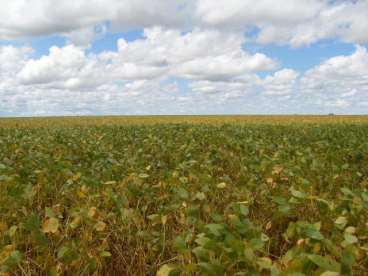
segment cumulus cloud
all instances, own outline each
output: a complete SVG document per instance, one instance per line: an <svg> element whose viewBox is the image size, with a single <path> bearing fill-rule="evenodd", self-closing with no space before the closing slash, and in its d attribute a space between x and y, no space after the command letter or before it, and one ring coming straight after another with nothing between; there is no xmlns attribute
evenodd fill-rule
<svg viewBox="0 0 368 276"><path fill-rule="evenodd" d="M49 53L37 58L32 56L32 49L28 47L0 46L0 115L115 114L129 114L232 113L270 113L297 112L308 109L320 112L342 110L346 111L353 107L363 111L366 107L368 88L368 53L365 47L357 45L354 53L327 59L304 73L292 69L284 68L278 62L262 53L251 53L244 50L246 39L242 33L235 30L228 30L203 27L184 32L174 28L154 27L144 29L143 37L134 41L118 40L116 52L111 50L96 54L83 47L71 44L61 47L51 46Z"/></svg>
<svg viewBox="0 0 368 276"><path fill-rule="evenodd" d="M187 79L221 81L232 80L250 72L265 71L273 69L277 66L277 62L261 53L250 54L241 49L244 42L243 34L237 33L225 33L220 31L195 29L182 35L180 31L155 27L150 29L146 29L144 33L144 38L129 43L123 39L118 40L118 52L106 52L101 54L99 58L109 61L111 73L115 78L130 79L151 79L166 75ZM213 45L213 47L208 47L208 45Z"/></svg>
<svg viewBox="0 0 368 276"><path fill-rule="evenodd" d="M300 80L299 88L302 93L314 98L318 100L320 105L324 105L332 107L345 108L364 102L368 95L368 53L366 48L361 46L356 46L355 52L350 55L342 56L337 56L326 60L320 64L312 68L305 73Z"/></svg>
<svg viewBox="0 0 368 276"><path fill-rule="evenodd" d="M194 102L206 101L198 94L219 94L215 102L219 103L223 100L241 96L250 92L259 77L254 73L275 68L276 62L263 54L258 53L252 54L246 52L241 48L245 37L239 33L197 29L183 34L176 30L155 27L144 31L144 38L129 42L122 39L118 41L117 51L106 51L99 54L92 54L84 48L73 45L67 45L63 47L52 46L47 54L35 59L27 54L31 49L10 47L2 47L2 65L7 74L1 77L1 85L7 84L12 90L11 94L1 96L3 109L11 113L25 114L29 112L37 114L54 114L62 109L67 114L73 111L77 113L90 114L101 112L113 113L126 108L133 113L142 112L163 108L162 113L169 112L169 106L174 106L172 113L192 108ZM179 93L175 79L187 83L189 94L184 96ZM143 109L130 110L128 106L141 106ZM211 43L215 47L207 48Z"/></svg>
<svg viewBox="0 0 368 276"><path fill-rule="evenodd" d="M346 42L359 43L364 43L368 41L368 33L364 31L367 22L368 12L368 1L363 0L359 1L338 1L334 4L330 5L326 5L316 13L313 17L308 20L302 20L294 24L287 25L271 24L265 24L260 28L260 32L256 40L261 43L270 43L274 42L282 44L289 44L295 47L299 47L317 42L326 39L332 39L336 38Z"/></svg>
<svg viewBox="0 0 368 276"><path fill-rule="evenodd" d="M337 56L329 59L323 62L319 65L307 71L301 80L302 90L306 92L318 92L331 93L340 95L351 96L355 95L352 90L363 92L368 92L368 54L367 49L361 46L357 46L355 52L350 55L344 56Z"/></svg>
<svg viewBox="0 0 368 276"><path fill-rule="evenodd" d="M133 28L151 27L155 25L160 25L168 27L180 26L184 26L187 19L186 8L190 2L182 0L177 1L165 0L155 0L151 1L139 0L134 1L124 0L80 0L76 1L70 0L61 1L43 0L26 1L20 0L12 1L1 1L0 20L0 38L10 38L34 36L47 35L58 33L67 33L88 28L108 22L110 22L113 30L117 30L121 31Z"/></svg>
<svg viewBox="0 0 368 276"><path fill-rule="evenodd" d="M32 49L28 47L22 47L18 48L13 46L0 46L0 92L8 90L13 88L16 84L15 77L17 73L25 64L27 59L31 53Z"/></svg>
<svg viewBox="0 0 368 276"><path fill-rule="evenodd" d="M365 30L368 16L368 0L351 1L303 0L284 0L281 5L275 5L275 2L271 0L254 1L246 0L232 0L224 2L220 1L202 0L196 1L196 16L197 20L206 26L211 26L219 28L226 28L230 29L237 28L241 29L255 27L259 29L257 36L257 42L262 43L270 43L289 44L295 47L299 47L311 44L324 39L337 38L347 42L360 43L364 43L368 41L368 34Z"/></svg>
<svg viewBox="0 0 368 276"><path fill-rule="evenodd" d="M273 69L277 66L273 60L262 54L249 55L240 51L230 53L213 57L209 56L205 57L200 57L181 64L175 71L176 75L184 78L193 79L222 80L227 80L235 78L246 73Z"/></svg>
<svg viewBox="0 0 368 276"><path fill-rule="evenodd" d="M21 85L36 85L46 88L72 89L76 90L92 88L104 83L107 79L106 72L101 64L99 64L95 55L86 56L84 51L72 45L69 45L62 48L54 46L50 48L49 55L45 55L38 59L29 59L17 75L17 79Z"/></svg>
<svg viewBox="0 0 368 276"><path fill-rule="evenodd" d="M302 1L298 0L284 0L281 5L277 5L274 1L270 0L253 1L249 0L231 0L225 1L200 0L196 2L196 17L205 24L212 26L245 27L252 25L274 24L275 25L288 25L302 22L312 18L322 10L326 5L327 1L313 0Z"/></svg>
<svg viewBox="0 0 368 276"><path fill-rule="evenodd" d="M266 94L273 95L285 95L293 93L296 89L297 80L299 75L299 73L291 69L283 69L281 70L276 72L272 75L267 76L264 80L262 84L264 88Z"/></svg>
<svg viewBox="0 0 368 276"><path fill-rule="evenodd" d="M178 31L159 28L146 29L144 38L129 43L121 38L118 42L118 50L104 52L99 55L86 55L84 50L73 45L69 45L62 48L51 46L49 54L37 59L29 59L17 76L21 84L52 84L52 87L75 88L80 89L82 85L91 85L95 86L110 81L144 80L170 76L187 79L221 81L229 81L253 72L270 70L276 68L276 62L262 53L250 54L242 50L243 36L238 33L222 33L218 31L201 30L197 29L183 35ZM214 48L208 48L207 44L214 44Z"/></svg>
<svg viewBox="0 0 368 276"><path fill-rule="evenodd" d="M189 86L194 93L203 94L214 94L218 93L222 95L220 96L225 98L232 97L238 97L254 91L260 82L260 78L256 75L245 75L242 80L222 81L200 80L191 82Z"/></svg>
<svg viewBox="0 0 368 276"><path fill-rule="evenodd" d="M295 47L306 45L325 39L335 38L354 43L364 43L368 41L368 35L366 28L368 13L368 0L344 1L314 0L284 0L282 4L277 4L272 0L263 0L259 1L243 0L214 1L210 0L154 0L150 1L140 0L133 1L125 0L80 0L76 1L68 0L61 1L41 0L28 1L18 0L7 1L3 0L1 4L0 17L0 39L9 39L21 37L40 36L55 34L62 34L75 44L88 45L88 41L94 38L98 29L102 27L113 31L124 31L139 28L150 28L154 26L161 26L171 29L189 30L196 28L212 28L242 31L255 27L260 30L256 40L261 43L276 43L289 44Z"/></svg>

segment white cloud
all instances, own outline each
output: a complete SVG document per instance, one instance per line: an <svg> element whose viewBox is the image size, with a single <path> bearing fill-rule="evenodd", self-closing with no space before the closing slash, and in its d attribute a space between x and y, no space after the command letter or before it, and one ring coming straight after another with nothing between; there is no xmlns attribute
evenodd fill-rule
<svg viewBox="0 0 368 276"><path fill-rule="evenodd" d="M111 22L113 30L125 30L133 28L138 28L151 27L155 25L160 25L168 27L180 26L184 26L187 19L186 8L189 2L182 0L177 1L165 0L154 0L150 1L140 0L133 1L125 0L80 0L76 1L70 0L59 1L45 0L35 0L31 1L17 0L8 1L2 0L0 3L1 7L0 14L0 39L48 35L58 33L66 33L89 29L106 22Z"/></svg>
<svg viewBox="0 0 368 276"><path fill-rule="evenodd" d="M197 6L196 11L197 18L205 24L212 26L219 26L238 27L243 28L248 26L268 24L279 25L288 25L302 22L312 18L322 10L325 6L326 1L314 0L283 0L282 3L276 3L272 0L262 0L260 1L244 0L212 1L213 0L200 0L196 2Z"/></svg>
<svg viewBox="0 0 368 276"><path fill-rule="evenodd" d="M301 80L302 91L309 92L315 92L331 93L336 95L340 95L344 94L346 96L354 89L360 92L368 92L368 54L367 49L361 46L357 46L355 51L352 55L346 56L337 56L329 59L317 66L307 71Z"/></svg>
<svg viewBox="0 0 368 276"><path fill-rule="evenodd" d="M0 93L3 91L7 91L8 89L12 89L16 84L15 77L17 73L25 64L28 57L31 53L32 49L28 47L22 47L18 48L13 46L0 46Z"/></svg>
<svg viewBox="0 0 368 276"><path fill-rule="evenodd" d="M129 43L122 39L118 40L118 52L108 52L101 55L103 59L110 60L115 76L128 79L140 78L141 79L147 78L151 79L165 74L188 79L227 81L248 73L276 68L276 62L263 54L257 53L253 55L247 53L242 50L242 45L244 38L241 33L227 33L211 30L204 30L196 29L183 35L177 30L168 30L156 27L151 29L146 29L144 33L146 37ZM208 47L208 45L213 45L213 47Z"/></svg>
<svg viewBox="0 0 368 276"><path fill-rule="evenodd" d="M324 6L316 11L313 17L305 20L300 16L300 21L293 24L286 24L284 25L271 23L260 26L260 32L258 36L257 41L264 44L274 42L282 44L289 44L295 47L299 47L311 44L324 39L332 39L336 38L346 42L359 43L363 43L368 41L368 33L364 31L367 24L368 12L368 0L361 0L359 1L338 1L334 4L327 5L327 1L324 2ZM324 1L317 1L321 4ZM303 1L305 4L309 1Z"/></svg>
<svg viewBox="0 0 368 276"><path fill-rule="evenodd" d="M260 43L272 43L289 44L295 47L299 47L313 43L323 39L336 38L349 42L358 43L363 43L368 41L368 32L366 32L368 13L368 0L348 1L304 0L285 0L280 3L276 3L272 0L250 1L252 0L232 0L226 1L198 0L196 3L196 20L201 24L218 28L237 29L243 30L246 28L256 27L260 30L256 40Z"/></svg>
<svg viewBox="0 0 368 276"><path fill-rule="evenodd" d="M242 49L245 38L240 32L197 28L184 34L177 30L155 27L144 30L144 38L129 42L122 39L118 41L118 51L105 51L100 54L88 54L89 50L73 45L67 45L63 47L51 47L49 53L39 58L31 58L32 49L26 47L0 46L0 114L30 115L35 114L113 114L224 113L229 112L238 113L245 112L272 113L303 110L330 111L355 109L364 110L368 92L368 53L365 47L357 46L355 52L350 55L333 57L302 74L292 69L281 68L273 72L277 65L275 61L260 53L251 54ZM260 78L258 71L272 70L270 75Z"/></svg>
<svg viewBox="0 0 368 276"><path fill-rule="evenodd" d="M222 80L225 81L235 78L246 73L273 69L277 66L273 60L262 54L250 55L239 50L234 52L218 56L199 57L190 61L183 63L176 68L175 75L185 78L192 79Z"/></svg>
<svg viewBox="0 0 368 276"><path fill-rule="evenodd" d="M342 99L336 99L336 100L324 102L325 106L330 107L336 107L340 109L341 108L346 108L351 106L351 103L346 100Z"/></svg>
<svg viewBox="0 0 368 276"><path fill-rule="evenodd" d="M107 26L104 24L94 26L90 27L86 27L79 29L74 30L70 32L63 34L63 36L67 38L67 43L70 44L85 48L89 48L91 46L91 42L99 38L103 38L103 37L107 32Z"/></svg>
<svg viewBox="0 0 368 276"><path fill-rule="evenodd" d="M86 56L83 50L72 45L69 45L62 48L54 46L50 48L49 54L38 59L29 59L17 75L17 77L19 84L26 85L35 85L42 86L45 88L68 89L77 90L93 88L105 82L108 78L107 73L94 55Z"/></svg>
<svg viewBox="0 0 368 276"><path fill-rule="evenodd" d="M73 45L69 45L62 48L56 47L50 48L50 53L38 59L30 59L20 71L17 76L21 85L42 85L48 88L89 89L108 82L142 80L146 80L171 76L192 80L232 82L252 72L270 70L276 67L276 62L263 54L257 53L252 55L245 52L241 49L244 38L240 33L223 33L216 31L204 31L197 29L183 35L178 31L155 28L145 30L145 38L131 42L127 42L121 38L118 42L118 52L104 52L99 55L86 55L84 50ZM209 43L217 46L208 49Z"/></svg>
<svg viewBox="0 0 368 276"><path fill-rule="evenodd" d="M202 0L154 0L150 1L142 0L131 1L127 0L80 0L76 1L68 0L61 1L43 0L26 1L22 0L0 0L0 39L9 39L21 37L40 36L55 34L62 34L75 44L86 46L90 40L96 36L95 27L105 27L112 31L122 31L160 26L171 29L188 30L196 28L211 28L229 30L244 31L248 28L256 27L260 30L257 41L261 43L275 43L288 44L298 47L310 44L324 39L335 38L354 43L364 43L368 41L368 34L366 30L368 14L368 0L344 1L314 0L283 0L281 4L271 0L252 1L248 0L232 0L224 1Z"/></svg>
<svg viewBox="0 0 368 276"><path fill-rule="evenodd" d="M245 78L243 75L243 80L223 81L216 81L206 80L194 81L190 83L190 87L192 92L199 94L214 94L219 93L223 97L238 97L246 94L255 90L257 86L260 81L259 77L255 75L247 75Z"/></svg>
<svg viewBox="0 0 368 276"><path fill-rule="evenodd" d="M329 59L309 70L302 76L299 86L300 91L307 97L312 98L320 104L330 107L343 108L347 108L351 106L358 106L360 102L364 102L368 96L368 54L367 49L361 46L357 46L355 52L350 55L344 56L337 56Z"/></svg>
<svg viewBox="0 0 368 276"><path fill-rule="evenodd" d="M62 110L64 114L77 113L91 114L96 113L125 113L121 110L126 108L128 113L143 113L155 110L160 113L172 111L171 113L193 109L193 100L205 102L205 98L199 95L211 93L220 94L214 97L218 103L231 98L242 96L252 90L253 82L260 80L253 72L274 68L276 62L262 54L250 54L242 51L243 35L239 33L223 33L218 31L196 29L183 35L180 31L159 28L146 29L144 38L129 42L122 39L118 41L118 50L102 52L101 54L87 54L88 50L72 45L61 47L52 46L48 54L36 59L26 55L28 50L11 47L3 48L2 66L17 66L11 69L6 67L7 75L1 77L1 88L6 83L12 93L0 96L0 108L11 114L55 114ZM189 93L186 97L180 94L176 82L171 78L187 79ZM141 107L134 110L130 106ZM208 48L209 43L215 46ZM197 65L192 67L188 64Z"/></svg>
<svg viewBox="0 0 368 276"><path fill-rule="evenodd" d="M297 79L299 75L299 73L291 69L283 69L281 70L276 72L272 75L266 77L263 82L262 84L266 94L273 95L286 95L295 92L296 88Z"/></svg>

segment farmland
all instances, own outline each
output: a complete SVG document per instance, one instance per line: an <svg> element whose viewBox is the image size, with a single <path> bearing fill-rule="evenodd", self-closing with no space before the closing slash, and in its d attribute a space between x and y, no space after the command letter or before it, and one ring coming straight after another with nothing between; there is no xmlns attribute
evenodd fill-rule
<svg viewBox="0 0 368 276"><path fill-rule="evenodd" d="M158 117L23 118L0 120L0 275L171 275L368 275L368 116L351 116L162 116Z"/></svg>

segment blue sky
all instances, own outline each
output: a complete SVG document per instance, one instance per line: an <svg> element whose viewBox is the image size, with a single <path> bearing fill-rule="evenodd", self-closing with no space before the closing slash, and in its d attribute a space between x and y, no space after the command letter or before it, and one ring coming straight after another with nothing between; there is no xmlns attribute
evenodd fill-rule
<svg viewBox="0 0 368 276"><path fill-rule="evenodd" d="M92 3L86 0L55 2L47 0L35 0L32 4L18 0L1 3L3 8L0 12L0 116L90 115L119 114L313 114L335 113L340 114L366 114L368 109L368 55L367 51L368 33L364 31L368 23L368 0L349 1L285 0L281 10L270 0L256 2L245 0L218 1L202 0L172 1L166 0L147 2L142 0L134 1L97 0Z"/></svg>

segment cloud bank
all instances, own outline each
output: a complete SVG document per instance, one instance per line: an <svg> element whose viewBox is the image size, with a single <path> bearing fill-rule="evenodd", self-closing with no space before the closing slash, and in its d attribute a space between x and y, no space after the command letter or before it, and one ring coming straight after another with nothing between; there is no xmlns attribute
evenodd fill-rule
<svg viewBox="0 0 368 276"><path fill-rule="evenodd" d="M168 0L134 1L93 0L61 1L36 0L32 1L1 1L0 20L0 71L0 115L123 114L240 113L282 113L327 112L331 110L344 113L362 113L368 105L368 53L365 45L368 41L368 33L365 29L368 23L368 1L286 0L281 7L270 0L253 1L243 0L213 1L209 0L172 1ZM304 72L293 68L285 68L281 61L258 51L245 51L246 43L286 45L292 48L310 47L315 43L332 39L356 45L354 51L349 54L326 59ZM143 37L132 41L119 38L115 50L107 50L97 53L89 50L93 40L109 32L133 30L143 29ZM50 35L64 36L68 42L63 46L52 46L47 54L37 57L33 54L35 50L28 46L13 46L11 41L36 37L46 37Z"/></svg>

